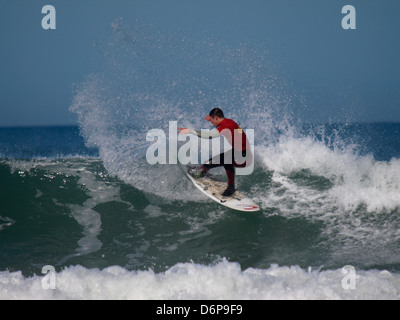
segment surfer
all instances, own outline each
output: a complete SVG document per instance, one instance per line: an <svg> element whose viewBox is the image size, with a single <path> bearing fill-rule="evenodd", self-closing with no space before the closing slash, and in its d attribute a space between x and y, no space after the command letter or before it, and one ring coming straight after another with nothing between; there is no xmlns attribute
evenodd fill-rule
<svg viewBox="0 0 400 320"><path fill-rule="evenodd" d="M252 154L250 149L248 140L244 131L236 122L231 119L225 118L223 111L219 108L213 108L210 112L204 119L212 123L212 124L218 129L206 132L185 128L178 128L180 134L193 134L205 139L211 139L224 136L233 148L212 158L207 163L200 165L201 171L198 177L204 177L210 169L223 166L226 172L228 180L228 185L222 196L231 196L235 191L235 168L243 168L251 164L252 160Z"/></svg>

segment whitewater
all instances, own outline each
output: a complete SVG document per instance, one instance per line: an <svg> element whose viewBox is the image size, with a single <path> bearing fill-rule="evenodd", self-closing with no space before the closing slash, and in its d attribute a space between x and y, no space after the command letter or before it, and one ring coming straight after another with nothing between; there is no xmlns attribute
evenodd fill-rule
<svg viewBox="0 0 400 320"><path fill-rule="evenodd" d="M103 270L89 269L79 266L69 267L56 275L57 288L53 290L44 290L42 286L43 277L39 276L28 278L23 277L20 272L11 273L7 272L0 272L0 299L91 299L180 300L222 300L269 299L273 300L296 299L300 300L343 299L399 299L400 276L386 271L360 271L357 276L357 285L355 289L343 290L342 283L343 274L342 270L319 271L315 270L304 270L296 266L288 267L281 267L274 265L267 269L249 269L242 271L239 264L228 262L224 260L213 266L208 266L190 263L180 263L163 273L155 273L151 271L143 271L133 272L117 266L107 268Z"/></svg>

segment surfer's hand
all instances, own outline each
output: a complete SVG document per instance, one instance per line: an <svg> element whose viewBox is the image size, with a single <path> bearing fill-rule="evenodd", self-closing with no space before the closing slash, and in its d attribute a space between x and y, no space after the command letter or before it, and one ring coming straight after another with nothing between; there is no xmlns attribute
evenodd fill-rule
<svg viewBox="0 0 400 320"><path fill-rule="evenodd" d="M181 134L188 134L190 133L190 129L184 128L179 128L178 126L177 130L178 128L178 133Z"/></svg>

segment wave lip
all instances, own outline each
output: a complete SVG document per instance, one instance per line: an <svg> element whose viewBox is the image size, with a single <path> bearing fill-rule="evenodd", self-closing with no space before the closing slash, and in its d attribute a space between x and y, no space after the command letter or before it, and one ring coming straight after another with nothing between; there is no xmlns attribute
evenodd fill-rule
<svg viewBox="0 0 400 320"><path fill-rule="evenodd" d="M324 271L304 270L297 266L281 267L274 265L267 269L260 269L252 268L242 271L239 264L224 259L218 263L210 266L191 263L178 263L165 272L157 274L152 271L130 271L118 266L109 267L103 270L95 269L87 269L81 266L75 266L64 269L56 275L56 290L45 290L42 286L43 277L39 276L24 278L21 272L0 272L0 299L33 299L37 300L70 299L86 299L90 300L105 299L165 300L174 299L209 300L226 299L233 300L268 299L297 300L316 299L333 300L400 299L400 275L386 271L371 270L367 271L356 271L356 289L344 289L342 284L344 276L341 269Z"/></svg>

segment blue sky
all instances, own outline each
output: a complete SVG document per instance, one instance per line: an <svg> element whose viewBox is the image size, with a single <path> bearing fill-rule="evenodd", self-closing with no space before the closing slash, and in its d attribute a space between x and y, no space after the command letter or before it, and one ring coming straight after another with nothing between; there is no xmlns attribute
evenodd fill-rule
<svg viewBox="0 0 400 320"><path fill-rule="evenodd" d="M301 1L287 0L129 0L106 1L102 0L2 0L0 6L2 16L0 20L1 61L0 68L0 126L59 125L67 125L76 123L75 115L68 111L74 96L74 87L81 82L92 72L96 72L99 52L96 43L106 41L106 35L113 21L121 17L129 21L139 20L161 31L183 30L194 38L205 32L226 43L241 43L250 40L267 49L264 56L274 60L280 75L290 86L295 94L303 97L299 111L305 120L323 122L338 119L337 114L342 112L350 121L400 121L400 43L398 39L400 28L400 2L395 0L376 1L372 0L305 0ZM42 17L41 8L48 3L56 8L56 30L43 30L41 24ZM342 30L341 21L344 16L341 12L342 7L349 4L356 8L356 30Z"/></svg>

